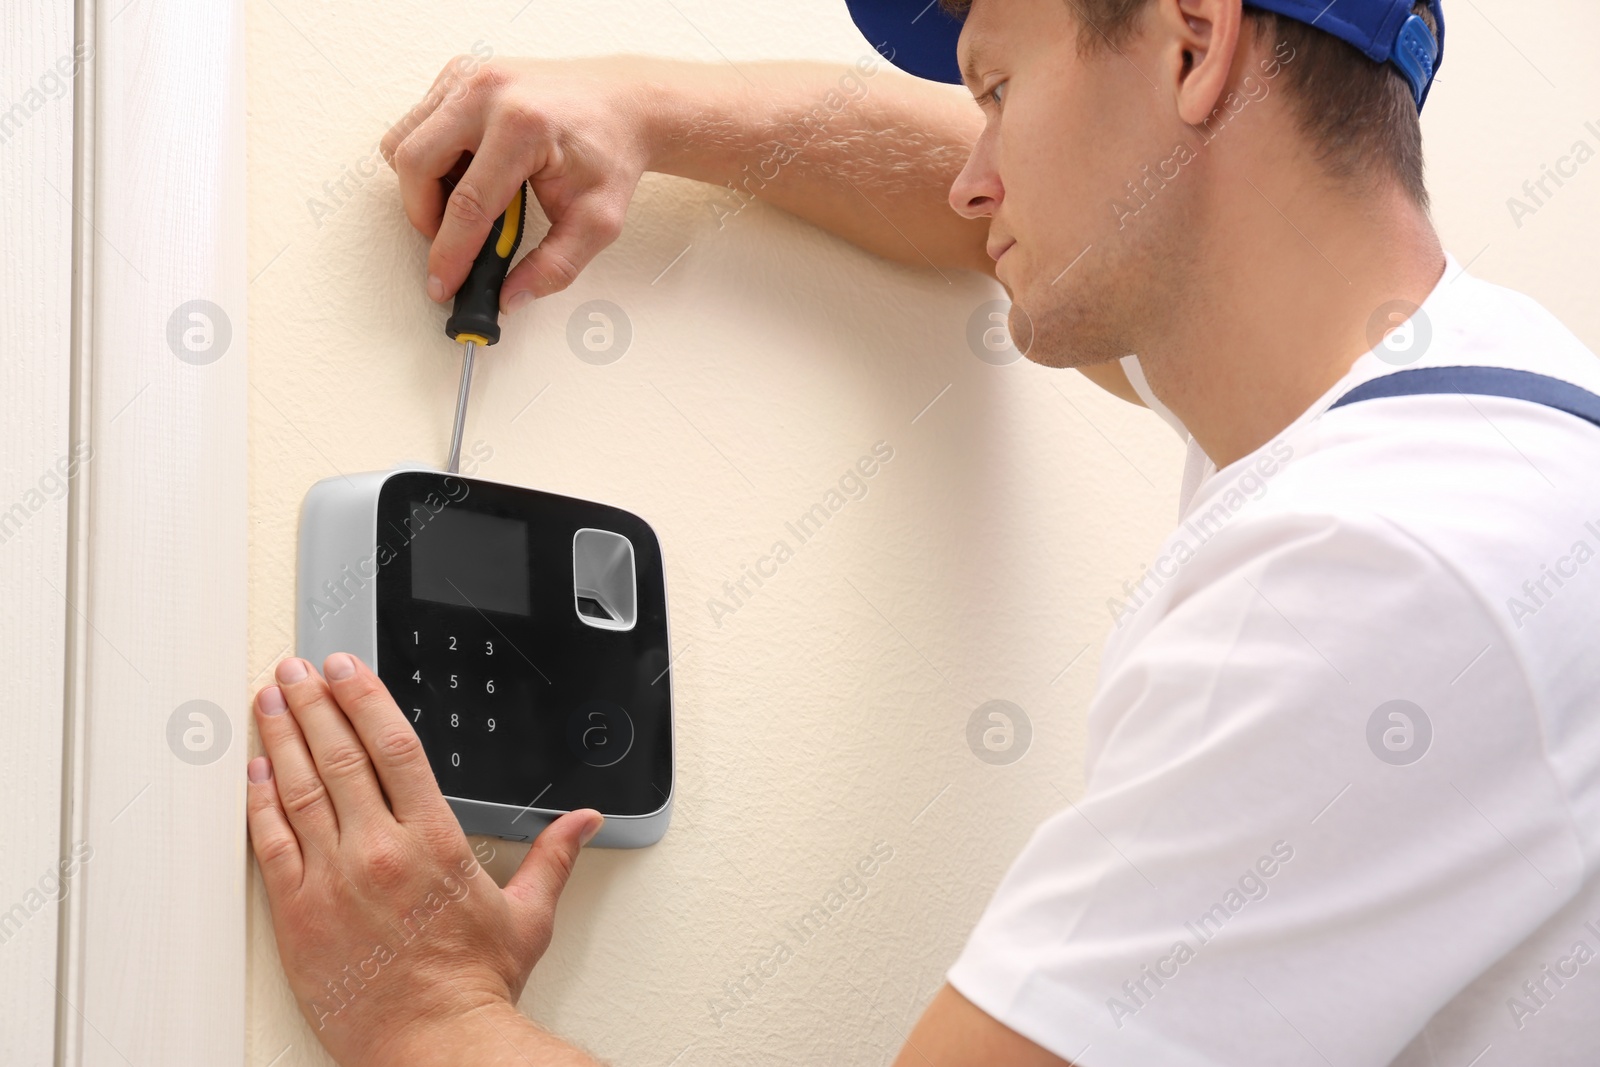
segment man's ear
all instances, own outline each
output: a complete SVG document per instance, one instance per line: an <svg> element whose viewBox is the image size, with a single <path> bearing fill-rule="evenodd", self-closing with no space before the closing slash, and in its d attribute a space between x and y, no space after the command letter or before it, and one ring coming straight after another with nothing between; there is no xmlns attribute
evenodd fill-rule
<svg viewBox="0 0 1600 1067"><path fill-rule="evenodd" d="M1167 35L1166 64L1163 75L1168 78L1182 119L1191 125L1200 125L1217 107L1226 93L1243 23L1241 0L1158 0L1159 22Z"/></svg>

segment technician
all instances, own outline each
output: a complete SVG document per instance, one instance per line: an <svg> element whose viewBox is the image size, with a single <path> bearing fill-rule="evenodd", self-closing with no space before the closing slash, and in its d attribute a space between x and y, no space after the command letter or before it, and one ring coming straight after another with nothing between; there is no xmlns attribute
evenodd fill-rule
<svg viewBox="0 0 1600 1067"><path fill-rule="evenodd" d="M578 61L493 60L462 80L453 67L385 142L412 223L433 239L426 286L436 301L453 294L495 216L526 177L554 225L504 286L505 310L566 287L618 233L640 173L652 169L737 187L895 260L993 273L1013 297L1012 331L1035 363L1079 370L1122 398L1151 407L1188 442L1179 523L1143 577L1120 592L1089 715L1086 793L1040 826L1009 871L896 1065L1576 1067L1600 1061L1600 466L1600 363L1534 300L1475 278L1443 250L1429 218L1418 118L1443 52L1438 0L977 0L964 12L913 0L850 0L869 43L921 81L865 60L850 69L870 88L839 106L841 68L818 64L697 65L628 57ZM290 985L328 1050L344 1065L592 1065L594 1061L518 1014L514 1003L550 938L555 903L598 813L576 811L547 828L503 892L476 865L404 717L365 666L337 653L321 666L286 660L256 703L266 755L250 763L249 823ZM466 879L470 892L334 1012L309 1007L350 960L362 960L415 901L446 878ZM448 198L440 189L464 151L475 155ZM936 82L963 82L975 104Z"/></svg>

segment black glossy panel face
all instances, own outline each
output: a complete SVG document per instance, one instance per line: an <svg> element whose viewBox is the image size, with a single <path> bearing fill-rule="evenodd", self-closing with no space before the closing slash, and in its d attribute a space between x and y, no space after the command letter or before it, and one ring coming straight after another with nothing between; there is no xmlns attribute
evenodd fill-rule
<svg viewBox="0 0 1600 1067"><path fill-rule="evenodd" d="M395 474L380 491L378 510L377 671L419 733L441 787L446 796L555 810L592 807L611 815L642 815L658 811L671 793L672 741L664 580L659 545L646 523L631 514L602 504L452 475L421 471ZM595 628L580 620L573 585L573 536L584 527L614 531L633 543L639 620L628 632Z"/></svg>

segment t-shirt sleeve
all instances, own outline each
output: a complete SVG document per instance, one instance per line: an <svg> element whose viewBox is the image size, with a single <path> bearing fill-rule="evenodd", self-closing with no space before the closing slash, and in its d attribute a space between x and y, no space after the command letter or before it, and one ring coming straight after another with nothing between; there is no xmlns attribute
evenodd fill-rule
<svg viewBox="0 0 1600 1067"><path fill-rule="evenodd" d="M1086 792L1038 828L1003 879L947 979L990 1016L1080 1067L1380 1066L1389 1064L1440 1007L1574 895L1584 875L1583 857L1563 795L1545 756L1534 702L1517 654L1493 609L1432 552L1383 517L1242 513L1185 560L1113 639L1090 715Z"/></svg>

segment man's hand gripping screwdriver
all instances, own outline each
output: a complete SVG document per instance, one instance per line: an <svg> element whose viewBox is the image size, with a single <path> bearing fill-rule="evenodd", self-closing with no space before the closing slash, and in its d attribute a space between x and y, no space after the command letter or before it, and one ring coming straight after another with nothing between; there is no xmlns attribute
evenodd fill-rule
<svg viewBox="0 0 1600 1067"><path fill-rule="evenodd" d="M456 295L453 311L445 326L446 334L464 346L461 376L447 469L448 473L459 473L459 464L476 346L492 346L500 340L499 295L512 259L522 239L526 217L527 187L525 182L504 212L493 224L486 240Z"/></svg>

